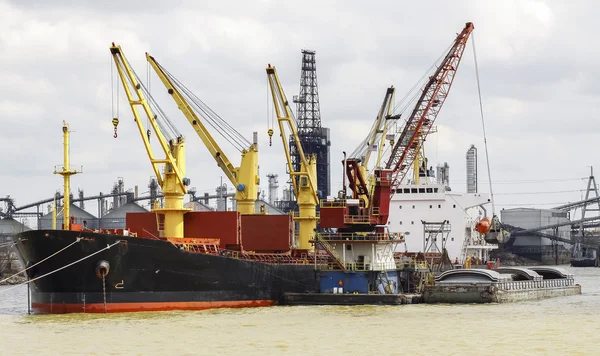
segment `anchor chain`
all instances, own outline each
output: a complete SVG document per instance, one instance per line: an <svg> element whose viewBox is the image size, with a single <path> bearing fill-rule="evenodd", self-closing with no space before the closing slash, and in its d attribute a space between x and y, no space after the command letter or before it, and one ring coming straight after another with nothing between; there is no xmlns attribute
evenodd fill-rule
<svg viewBox="0 0 600 356"><path fill-rule="evenodd" d="M102 277L103 291L103 300L104 304L103 305L104 309L104 313L106 313L107 308L106 307L106 296L105 279L106 273L102 273Z"/></svg>

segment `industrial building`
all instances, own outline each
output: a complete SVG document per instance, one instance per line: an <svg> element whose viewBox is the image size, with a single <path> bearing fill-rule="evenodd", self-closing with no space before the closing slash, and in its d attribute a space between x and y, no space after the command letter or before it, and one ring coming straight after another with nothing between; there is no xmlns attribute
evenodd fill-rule
<svg viewBox="0 0 600 356"><path fill-rule="evenodd" d="M21 232L31 230L31 229L14 219L10 218L0 218L0 243L6 242L11 240L14 235Z"/></svg>
<svg viewBox="0 0 600 356"><path fill-rule="evenodd" d="M99 226L99 220L93 215L82 209L74 204L70 204L70 215L76 224L82 224L86 221L88 229L97 229ZM40 217L39 222L40 229L52 229L53 221L52 222L53 216L52 210L46 214ZM62 225L63 221L63 215L62 206L57 206L56 223L56 228L60 229Z"/></svg>
<svg viewBox="0 0 600 356"><path fill-rule="evenodd" d="M542 235L555 236L569 241L571 237L571 227L568 223L570 219L567 211L555 209L519 208L512 209L503 209L501 212L501 221L505 224L524 229L537 229L541 227L554 225L567 224L562 226L537 231L530 234L520 234L516 236L510 248L510 252L521 256L547 264L560 264L569 263L571 255L571 245L563 241L559 241L542 236Z"/></svg>
<svg viewBox="0 0 600 356"><path fill-rule="evenodd" d="M148 210L142 207L134 202L128 202L112 210L107 214L103 216L99 219L99 228L104 229L122 229L126 227L126 213L148 212ZM88 222L88 227L93 228L89 224Z"/></svg>

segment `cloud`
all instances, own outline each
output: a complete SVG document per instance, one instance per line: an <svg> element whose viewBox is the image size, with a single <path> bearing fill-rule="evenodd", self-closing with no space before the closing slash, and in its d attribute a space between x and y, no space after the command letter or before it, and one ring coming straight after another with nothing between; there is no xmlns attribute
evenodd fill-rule
<svg viewBox="0 0 600 356"><path fill-rule="evenodd" d="M6 168L0 177L0 187L23 204L48 197L62 185L60 178L49 175L62 158L61 126L64 119L72 127L72 161L84 166L84 175L74 177L74 185L94 194L109 191L117 177L123 177L127 186L146 186L152 170L127 103L120 91L118 139L112 138L111 72L110 43L119 43L143 82L147 77L146 50L250 141L254 130L259 132L261 185L266 190L266 173L279 173L281 182L287 181L281 139L275 134L272 147L268 145L269 109L265 65L275 64L289 100L299 91L301 48L316 49L322 124L331 128L332 191L340 189L342 151L350 152L360 143L374 119L388 85L396 86L398 101L446 49L467 21L473 21L492 177L496 180L514 180L585 177L598 148L594 135L600 128L594 112L600 101L598 55L589 49L599 28L592 15L594 2L565 3L560 1L506 1L495 3L468 1L459 3L392 1L351 4L343 1L291 3L270 1L252 2L231 1L121 2L113 1L92 2L62 1L0 1L0 99L0 137L5 153L0 156L0 165ZM451 178L456 190L464 190L464 154L473 142L480 150L480 167L484 167L484 150L472 45L470 40L450 94L438 118L438 133L428 138L426 150L432 165L446 161L451 165ZM151 76L151 92L186 138L188 174L199 191L213 192L223 174L157 79ZM498 185L498 193L557 189L544 183L538 186ZM503 196L506 204L545 202L548 195ZM235 166L239 163L239 152L211 129L217 140ZM574 200L579 194L551 197Z"/></svg>

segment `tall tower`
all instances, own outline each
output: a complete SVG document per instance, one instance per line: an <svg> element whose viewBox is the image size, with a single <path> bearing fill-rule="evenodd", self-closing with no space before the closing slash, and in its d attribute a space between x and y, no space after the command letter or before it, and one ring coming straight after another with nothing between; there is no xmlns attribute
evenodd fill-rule
<svg viewBox="0 0 600 356"><path fill-rule="evenodd" d="M278 175L276 174L269 174L267 175L268 181L268 200L269 204L274 205L275 203L278 199L278 190L279 186L278 179Z"/></svg>
<svg viewBox="0 0 600 356"><path fill-rule="evenodd" d="M466 167L467 189L467 193L478 193L477 178L477 148L472 144L466 153Z"/></svg>
<svg viewBox="0 0 600 356"><path fill-rule="evenodd" d="M297 123L298 133L305 155L310 155L315 154L317 158L317 185L322 197L330 196L330 171L329 167L330 159L330 136L329 129L321 127L321 120L317 78L316 69L315 51L305 49L301 51L302 55L302 60L300 86L300 94L293 97L293 101L297 104ZM301 161L298 151L295 146L293 138L290 136L290 149L292 157L292 163L295 170L299 171Z"/></svg>

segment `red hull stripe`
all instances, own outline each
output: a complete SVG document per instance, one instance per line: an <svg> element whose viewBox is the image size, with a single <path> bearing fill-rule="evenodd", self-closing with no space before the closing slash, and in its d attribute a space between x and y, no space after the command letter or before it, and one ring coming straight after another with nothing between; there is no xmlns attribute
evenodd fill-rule
<svg viewBox="0 0 600 356"><path fill-rule="evenodd" d="M106 312L130 312L153 311L186 310L201 310L217 308L230 308L261 307L272 306L277 303L272 300L252 300L248 301L223 301L201 302L151 302L129 303L106 303ZM79 313L104 313L104 303L86 304L66 304L32 303L32 310L37 313L50 314Z"/></svg>

